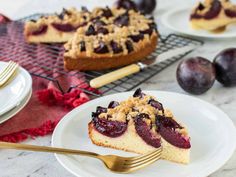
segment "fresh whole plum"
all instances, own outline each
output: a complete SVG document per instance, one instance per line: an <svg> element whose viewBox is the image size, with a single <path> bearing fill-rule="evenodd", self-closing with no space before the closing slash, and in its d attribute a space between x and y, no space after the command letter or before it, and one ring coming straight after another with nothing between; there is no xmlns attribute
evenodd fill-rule
<svg viewBox="0 0 236 177"><path fill-rule="evenodd" d="M129 10L133 9L134 10L138 9L137 8L134 2L130 0L118 0L116 3L116 7L119 8L124 8Z"/></svg>
<svg viewBox="0 0 236 177"><path fill-rule="evenodd" d="M193 57L195 58L190 58L181 62L178 67L176 72L177 80L179 84L184 90L188 92L196 95L201 94L205 92L212 87L213 84L215 80L215 69L213 64L208 60L204 58L200 57Z"/></svg>
<svg viewBox="0 0 236 177"><path fill-rule="evenodd" d="M236 48L229 48L220 52L214 59L213 63L215 67L216 73L216 78L219 82L225 86L229 86L236 85Z"/></svg>
<svg viewBox="0 0 236 177"><path fill-rule="evenodd" d="M131 9L135 10L139 10L141 13L146 14L151 14L154 10L156 6L156 0L119 0L116 2L116 6L119 8Z"/></svg>
<svg viewBox="0 0 236 177"><path fill-rule="evenodd" d="M134 0L134 2L136 5L139 11L141 11L141 13L146 14L150 14L155 10L156 4L156 0Z"/></svg>

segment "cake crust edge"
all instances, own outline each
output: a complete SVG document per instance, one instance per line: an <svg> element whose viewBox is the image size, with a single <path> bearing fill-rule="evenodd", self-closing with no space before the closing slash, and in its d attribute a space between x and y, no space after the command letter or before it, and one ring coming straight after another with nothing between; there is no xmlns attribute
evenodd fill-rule
<svg viewBox="0 0 236 177"><path fill-rule="evenodd" d="M120 56L112 56L104 54L105 55L96 55L96 57L91 56L91 57L86 56L82 55L77 57L78 58L73 58L69 56L64 56L64 65L65 69L70 70L77 70L82 71L95 70L95 71L107 69L122 67L123 66L134 63L141 60L147 56L155 50L157 45L158 35L152 35L151 40L150 38L150 43L148 43L138 51L134 51L127 55Z"/></svg>

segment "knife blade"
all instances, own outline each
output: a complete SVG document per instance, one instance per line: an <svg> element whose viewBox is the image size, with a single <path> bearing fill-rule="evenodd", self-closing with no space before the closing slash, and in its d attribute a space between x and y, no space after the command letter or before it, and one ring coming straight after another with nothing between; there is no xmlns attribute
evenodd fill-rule
<svg viewBox="0 0 236 177"><path fill-rule="evenodd" d="M190 46L186 46L179 48L173 49L158 55L156 58L152 59L147 59L143 61L138 62L119 69L103 75L93 79L90 82L90 86L94 88L99 88L105 85L120 79L135 73L139 72L144 69L151 66L155 65L173 57L189 52L198 47L197 45L188 45Z"/></svg>

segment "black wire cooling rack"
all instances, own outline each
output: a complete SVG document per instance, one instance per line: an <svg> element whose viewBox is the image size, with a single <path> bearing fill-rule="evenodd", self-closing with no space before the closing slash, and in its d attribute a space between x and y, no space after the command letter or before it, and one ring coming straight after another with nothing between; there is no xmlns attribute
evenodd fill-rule
<svg viewBox="0 0 236 177"><path fill-rule="evenodd" d="M72 72L68 72L64 70L63 63L63 54L64 50L62 44L27 44L24 39L23 32L24 21L38 18L43 14L34 14L36 15L29 16L23 19L9 23L4 25L0 25L0 60L5 61L12 60L17 62L29 71L33 75L41 77L54 82L58 85L62 92L67 92L76 87L82 90L87 93L97 97L102 95L107 94L118 92L122 92L131 90L141 84L172 64L180 59L189 53L182 54L167 60L157 65L148 68L139 73L131 75L107 85L99 89L99 92L95 92L90 89L88 84L91 79L95 78L104 74L113 71L111 70L102 71L78 72L80 71ZM181 36L175 34L171 34L167 36L161 36L157 47L155 51L150 55L146 58L152 58L157 56L162 53L172 49L189 45L202 45L204 42L193 39ZM82 81L72 86L67 90L63 90L61 86L60 79L58 79L62 76L71 77L77 77Z"/></svg>

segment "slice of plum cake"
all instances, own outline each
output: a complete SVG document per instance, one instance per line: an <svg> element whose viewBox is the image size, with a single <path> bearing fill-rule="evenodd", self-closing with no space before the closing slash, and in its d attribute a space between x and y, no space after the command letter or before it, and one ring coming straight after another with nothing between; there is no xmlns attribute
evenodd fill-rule
<svg viewBox="0 0 236 177"><path fill-rule="evenodd" d="M236 23L236 5L231 2L229 1L231 0L205 0L202 2L198 2L198 4L194 7L190 16L190 23L192 28L195 29L200 29L207 30L212 32L216 32L216 33L224 31L228 25Z"/></svg>
<svg viewBox="0 0 236 177"><path fill-rule="evenodd" d="M177 122L170 110L163 108L162 104L153 97L142 92L141 89L135 91L133 96L124 101L120 102L112 101L107 108L101 107L97 107L97 111L92 113L92 119L88 126L89 132L89 136L94 144L101 146L142 154L152 151L161 146L163 147L162 155L162 159L164 159L179 163L189 163L190 147L190 140L186 128L181 124Z"/></svg>

